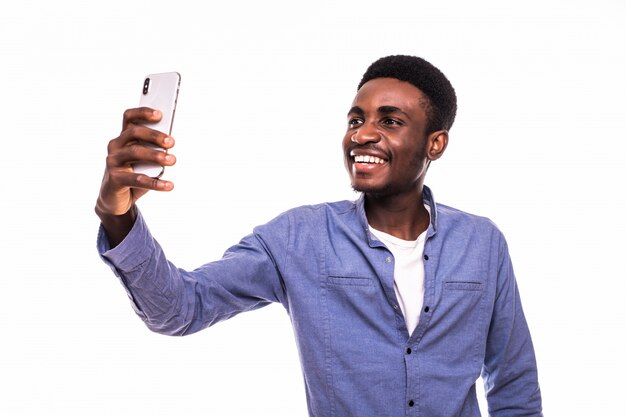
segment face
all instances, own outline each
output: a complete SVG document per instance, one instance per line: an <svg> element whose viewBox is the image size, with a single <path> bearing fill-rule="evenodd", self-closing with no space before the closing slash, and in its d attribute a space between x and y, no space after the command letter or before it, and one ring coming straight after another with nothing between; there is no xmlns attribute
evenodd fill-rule
<svg viewBox="0 0 626 417"><path fill-rule="evenodd" d="M345 164L350 176L353 188L358 191L383 196L420 191L430 161L439 158L447 144L447 131L439 131L426 134L427 120L424 104L426 98L420 90L411 84L391 78L378 78L369 81L363 85L355 97L348 115L348 127L343 142Z"/></svg>

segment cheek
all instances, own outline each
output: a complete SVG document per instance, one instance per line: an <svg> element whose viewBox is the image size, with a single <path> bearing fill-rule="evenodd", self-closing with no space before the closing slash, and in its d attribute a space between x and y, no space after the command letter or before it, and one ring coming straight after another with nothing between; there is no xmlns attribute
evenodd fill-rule
<svg viewBox="0 0 626 417"><path fill-rule="evenodd" d="M350 171L350 158L348 155L348 149L350 145L350 138L347 134L343 139L342 142L342 146L344 165L348 172Z"/></svg>
<svg viewBox="0 0 626 417"><path fill-rule="evenodd" d="M423 164L426 158L427 154L427 144L423 142L422 146L411 147L406 149L404 154L409 158L412 165L416 165Z"/></svg>
<svg viewBox="0 0 626 417"><path fill-rule="evenodd" d="M428 161L425 155L425 151L420 151L413 155L413 156L409 162L410 164L410 170L415 173L415 178L421 177L425 175L428 165Z"/></svg>
<svg viewBox="0 0 626 417"><path fill-rule="evenodd" d="M397 148L395 155L395 164L403 173L397 175L406 175L410 173L411 176L415 175L420 176L423 174L424 168L427 164L426 151L425 146L418 148L414 146L404 146Z"/></svg>
<svg viewBox="0 0 626 417"><path fill-rule="evenodd" d="M344 152L345 153L346 153L350 146L351 142L351 134L347 132L343 139L342 144L342 148Z"/></svg>
<svg viewBox="0 0 626 417"><path fill-rule="evenodd" d="M423 150L417 150L412 156L411 161L410 161L413 166L417 166L423 164L426 158L426 152Z"/></svg>

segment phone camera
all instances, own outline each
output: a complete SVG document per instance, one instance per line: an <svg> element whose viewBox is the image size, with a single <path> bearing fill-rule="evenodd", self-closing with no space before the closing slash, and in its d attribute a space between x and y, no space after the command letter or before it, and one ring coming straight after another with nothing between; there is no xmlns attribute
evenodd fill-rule
<svg viewBox="0 0 626 417"><path fill-rule="evenodd" d="M143 94L146 95L148 93L150 84L150 78L146 78L143 85Z"/></svg>

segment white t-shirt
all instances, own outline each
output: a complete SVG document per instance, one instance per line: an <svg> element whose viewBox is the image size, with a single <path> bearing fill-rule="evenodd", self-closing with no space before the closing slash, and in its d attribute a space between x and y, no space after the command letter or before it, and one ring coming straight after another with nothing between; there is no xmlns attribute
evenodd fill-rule
<svg viewBox="0 0 626 417"><path fill-rule="evenodd" d="M393 255L395 260L394 271L394 290L402 312L404 316L409 335L413 332L418 323L423 303L424 293L424 265L423 256L426 233L426 231L419 235L417 240L411 241L403 240L383 232L377 230L369 226L371 233L382 242L383 242Z"/></svg>

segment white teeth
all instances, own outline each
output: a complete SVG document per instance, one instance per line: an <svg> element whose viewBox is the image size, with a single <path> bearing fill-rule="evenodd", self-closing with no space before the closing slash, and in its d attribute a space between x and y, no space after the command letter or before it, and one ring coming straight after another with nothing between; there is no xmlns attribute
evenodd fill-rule
<svg viewBox="0 0 626 417"><path fill-rule="evenodd" d="M384 164L385 160L382 159L374 156L366 155L357 155L353 157L355 162L365 163Z"/></svg>

